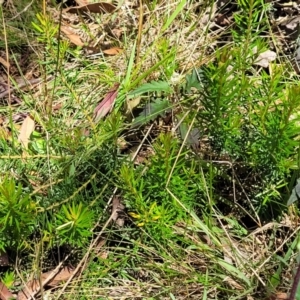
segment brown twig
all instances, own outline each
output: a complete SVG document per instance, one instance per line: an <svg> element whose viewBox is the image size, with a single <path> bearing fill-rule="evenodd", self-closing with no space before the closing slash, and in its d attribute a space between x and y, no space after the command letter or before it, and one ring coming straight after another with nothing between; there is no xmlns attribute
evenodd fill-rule
<svg viewBox="0 0 300 300"><path fill-rule="evenodd" d="M142 37L143 23L143 0L139 0L139 20L138 31L137 42L136 55L135 59L136 65L139 61L140 55L141 41Z"/></svg>

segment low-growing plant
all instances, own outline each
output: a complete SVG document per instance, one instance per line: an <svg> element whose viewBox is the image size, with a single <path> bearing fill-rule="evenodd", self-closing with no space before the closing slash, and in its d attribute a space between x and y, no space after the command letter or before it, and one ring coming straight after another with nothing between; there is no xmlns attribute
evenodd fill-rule
<svg viewBox="0 0 300 300"><path fill-rule="evenodd" d="M0 246L3 250L7 247L14 248L21 248L35 229L37 224L36 219L38 205L31 198L29 193L25 191L20 183L17 184L13 178L10 179L5 177L0 184L0 233L1 231L0 240Z"/></svg>
<svg viewBox="0 0 300 300"><path fill-rule="evenodd" d="M252 196L257 208L268 204L267 202L276 200L276 197L280 196L280 192L274 193L274 187L278 191L286 184L285 180L289 178L291 168L297 167L297 154L295 150L298 144L299 117L296 112L300 106L298 94L298 84L292 81L288 82L282 82L282 69L274 68L272 75L262 71L259 79L251 74L252 67L248 65L248 71L244 68L249 64L245 61L242 70L236 60L241 60L241 53L239 49L225 49L216 55L215 61L198 70L198 83L195 82L195 74L188 75L186 87L193 87L197 89L199 105L203 106L196 117L196 125L204 135L208 137L211 154L217 160L224 156L233 163L242 164L246 166L261 178L260 187L252 190ZM191 105L195 105L194 97L191 97ZM258 201L258 194L262 196Z"/></svg>
<svg viewBox="0 0 300 300"><path fill-rule="evenodd" d="M87 240L86 238L90 237L92 233L91 229L94 221L94 214L86 205L84 208L82 202L77 205L74 204L70 205L63 205L60 212L57 215L56 229L57 233L59 239L62 244L68 244L76 246L82 246L86 244Z"/></svg>
<svg viewBox="0 0 300 300"><path fill-rule="evenodd" d="M124 163L120 171L121 187L124 193L125 200L129 213L138 226L142 226L159 240L166 241L172 234L172 225L186 219L186 213L181 206L170 194L167 189L167 184L169 190L180 199L188 209L192 210L196 207L201 207L201 190L198 183L199 175L196 164L190 164L185 158L188 154L188 150L178 154L179 146L178 139L169 134L160 134L153 146L155 153L145 166L140 166L136 168L130 164Z"/></svg>

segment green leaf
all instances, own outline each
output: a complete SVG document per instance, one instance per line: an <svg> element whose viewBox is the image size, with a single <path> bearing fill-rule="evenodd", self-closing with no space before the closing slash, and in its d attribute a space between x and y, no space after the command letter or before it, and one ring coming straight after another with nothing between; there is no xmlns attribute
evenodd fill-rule
<svg viewBox="0 0 300 300"><path fill-rule="evenodd" d="M291 196L290 195L289 199L287 203L287 207L288 206L292 204L297 201L300 197L300 179L297 179L297 183L295 187L292 191Z"/></svg>
<svg viewBox="0 0 300 300"><path fill-rule="evenodd" d="M147 123L148 122L153 120L159 116L163 116L170 107L170 104L168 100L158 98L153 102L147 103L144 108L144 109L137 118L133 121L132 126L133 127L141 126L142 125Z"/></svg>
<svg viewBox="0 0 300 300"><path fill-rule="evenodd" d="M250 287L250 285L251 285L249 280L242 272L232 265L222 260L219 260L218 263L229 272L232 274L233 274L239 278L239 279L243 281Z"/></svg>
<svg viewBox="0 0 300 300"><path fill-rule="evenodd" d="M161 30L161 32L162 32L169 28L169 27L174 20L177 16L183 9L187 1L186 0L182 0L176 8L172 14L172 15L168 17L166 22Z"/></svg>
<svg viewBox="0 0 300 300"><path fill-rule="evenodd" d="M194 69L193 68L192 74L187 75L186 78L186 82L185 91L189 93L190 92L192 87L196 88L197 90L201 90L202 86L200 82L199 78L201 71L201 69L197 71Z"/></svg>
<svg viewBox="0 0 300 300"><path fill-rule="evenodd" d="M128 94L129 98L132 98L140 95L145 93L152 92L165 92L170 93L172 90L168 82L164 81L153 81L149 83L146 83L142 85L133 91Z"/></svg>
<svg viewBox="0 0 300 300"><path fill-rule="evenodd" d="M179 130L181 138L186 141L186 145L190 146L195 149L197 148L199 144L200 132L198 128L192 128L189 132L189 125L183 122L182 121L179 127ZM185 136L188 135L187 137Z"/></svg>
<svg viewBox="0 0 300 300"><path fill-rule="evenodd" d="M289 199L287 203L287 206L289 206L298 200L298 198L295 191L295 187L292 191L291 196L290 195Z"/></svg>
<svg viewBox="0 0 300 300"><path fill-rule="evenodd" d="M126 76L124 81L123 85L127 87L130 86L130 81L131 73L133 68L135 55L136 43L136 41L133 46L129 62L127 68Z"/></svg>

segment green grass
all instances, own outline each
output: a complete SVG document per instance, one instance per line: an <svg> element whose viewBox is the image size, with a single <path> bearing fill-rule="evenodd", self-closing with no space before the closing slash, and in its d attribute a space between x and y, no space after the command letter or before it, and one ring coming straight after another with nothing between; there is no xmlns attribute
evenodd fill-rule
<svg viewBox="0 0 300 300"><path fill-rule="evenodd" d="M257 56L270 48L270 41L277 39L269 26L270 7L254 1L238 1L232 25L219 31L209 27L214 18L213 4L207 1L199 8L194 1L149 2L143 7L144 21L141 40L137 39L137 28L130 27L134 8L128 8L121 16L116 13L73 17L91 31L87 43L95 42L94 24L112 26L117 18L124 25L122 37L117 38L106 33L105 39L124 50L115 56L91 55L70 43L65 36L59 36L60 9L49 3L45 15L41 8L24 28L33 36L24 43L34 49L36 65L40 78L52 77L36 88L19 89L16 82L16 93L22 101L11 104L11 94L1 109L0 164L0 249L10 254L11 266L0 271L2 280L11 290L20 290L19 280L23 283L55 268L60 262L78 269L77 276L65 278L57 283L52 299L210 299L263 299L279 292L288 293L297 256L298 230L295 225L298 214L296 206L288 209L286 203L299 175L299 81L289 62L282 59L270 62L267 69L256 65ZM119 86L114 106L106 116L96 121L93 111L117 82ZM35 124L27 147L20 143L20 128L25 118L29 114ZM10 73L12 82L28 73L16 59L14 64L19 71ZM13 44L15 38L7 33L6 46ZM220 48L226 34L231 40ZM3 25L9 28L10 24L5 18ZM115 208L118 198L122 204Z"/></svg>

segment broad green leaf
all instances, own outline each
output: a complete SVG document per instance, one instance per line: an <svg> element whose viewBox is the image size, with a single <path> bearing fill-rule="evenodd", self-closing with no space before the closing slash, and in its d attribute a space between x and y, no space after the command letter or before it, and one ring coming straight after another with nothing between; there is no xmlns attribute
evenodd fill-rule
<svg viewBox="0 0 300 300"><path fill-rule="evenodd" d="M170 107L170 104L168 100L162 99L157 99L153 102L147 103L144 108L143 110L137 118L133 121L132 126L133 127L141 126L142 125L147 123L152 120L153 120L159 116L163 116Z"/></svg>
<svg viewBox="0 0 300 300"><path fill-rule="evenodd" d="M293 190L292 191L291 195L287 203L287 207L288 206L292 204L297 201L300 197L300 179L297 179L297 183Z"/></svg>
<svg viewBox="0 0 300 300"><path fill-rule="evenodd" d="M149 83L146 83L142 85L133 91L129 93L128 97L130 98L135 97L141 95L145 93L152 92L165 92L170 93L172 90L168 82L164 81L153 81Z"/></svg>
<svg viewBox="0 0 300 300"><path fill-rule="evenodd" d="M289 199L287 203L287 207L288 206L292 204L298 200L298 198L295 191L295 187L292 191L291 196L290 195Z"/></svg>
<svg viewBox="0 0 300 300"><path fill-rule="evenodd" d="M193 69L192 73L186 76L186 80L185 91L189 93L191 90L191 88L196 88L197 90L201 90L202 86L200 82L199 77L200 73L202 72L201 69L197 71L194 69Z"/></svg>
<svg viewBox="0 0 300 300"><path fill-rule="evenodd" d="M186 141L186 145L190 146L194 149L198 149L197 148L199 144L200 132L198 128L194 128L189 131L189 125L183 122L182 122L179 127L180 135L182 139ZM187 137L185 136L188 135Z"/></svg>

